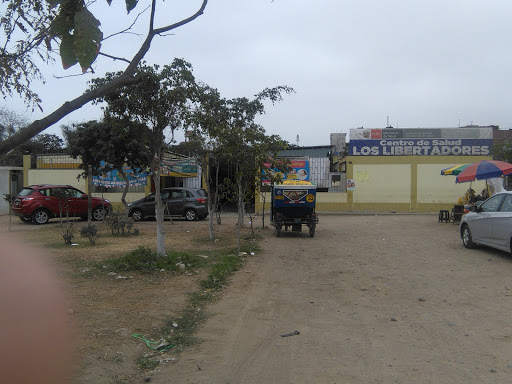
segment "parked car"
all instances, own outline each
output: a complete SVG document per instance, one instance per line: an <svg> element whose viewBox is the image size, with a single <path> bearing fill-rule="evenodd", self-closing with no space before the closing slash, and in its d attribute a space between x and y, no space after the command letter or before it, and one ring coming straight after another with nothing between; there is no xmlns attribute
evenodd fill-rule
<svg viewBox="0 0 512 384"><path fill-rule="evenodd" d="M83 192L69 185L31 185L22 189L17 196L12 205L12 213L25 222L33 222L37 224L46 224L51 218L58 217L62 214L63 217L77 217L88 218L88 196ZM92 218L95 220L103 220L106 211L112 209L109 200L92 197Z"/></svg>
<svg viewBox="0 0 512 384"><path fill-rule="evenodd" d="M478 206L471 207L470 212L462 216L460 227L460 233L463 243L466 248L473 248L479 244L502 250L508 252L512 252L512 192L502 192L492 196Z"/></svg>
<svg viewBox="0 0 512 384"><path fill-rule="evenodd" d="M173 187L175 188L166 188L161 190L161 198L164 205L164 216L184 217L190 221L198 219L203 219L208 216L207 197L205 189ZM153 193L146 197L129 204L129 214L135 221L139 221L148 218L156 217L155 208L155 194Z"/></svg>

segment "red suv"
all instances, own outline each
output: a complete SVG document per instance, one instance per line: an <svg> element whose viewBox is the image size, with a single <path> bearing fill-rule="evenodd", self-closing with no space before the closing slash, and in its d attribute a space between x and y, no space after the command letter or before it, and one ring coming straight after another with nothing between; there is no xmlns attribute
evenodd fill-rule
<svg viewBox="0 0 512 384"><path fill-rule="evenodd" d="M88 196L83 192L69 185L33 185L23 188L13 202L12 209L13 213L25 222L33 222L37 224L46 224L50 218L59 217L77 217L87 218L88 214ZM92 218L95 220L103 220L105 212L111 209L111 205L109 200L93 197L92 200Z"/></svg>

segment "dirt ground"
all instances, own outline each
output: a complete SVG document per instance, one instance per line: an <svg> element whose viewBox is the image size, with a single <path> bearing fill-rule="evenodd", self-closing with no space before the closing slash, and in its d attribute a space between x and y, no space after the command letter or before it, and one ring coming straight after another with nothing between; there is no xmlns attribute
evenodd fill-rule
<svg viewBox="0 0 512 384"><path fill-rule="evenodd" d="M170 314L182 305L187 291L193 290L198 277L191 276L121 279L82 269L79 263L64 261L74 257L66 247L50 259L69 286L71 315L80 330L79 361L80 383L213 383L508 383L512 374L512 297L512 255L487 248L468 250L463 247L455 224L437 222L437 215L321 215L314 239L306 234L282 233L282 237L276 238L270 229L263 231L262 252L248 258L244 268L236 273L220 300L210 306L211 316L198 333L203 342L177 356L168 351L155 370L143 373L134 371L133 358L145 351L146 346L130 337L132 333L148 333L159 326L163 316ZM208 222L176 223L168 232L169 242L185 243L190 231L204 230ZM13 231L38 232L36 227L13 221ZM234 218L228 218L222 226L226 235L234 231ZM101 248L92 252L89 247L83 254L84 258L100 257ZM144 226L150 229L154 222L146 222ZM139 245L127 242L127 248ZM192 246L205 246L196 242ZM282 337L296 331L295 335Z"/></svg>

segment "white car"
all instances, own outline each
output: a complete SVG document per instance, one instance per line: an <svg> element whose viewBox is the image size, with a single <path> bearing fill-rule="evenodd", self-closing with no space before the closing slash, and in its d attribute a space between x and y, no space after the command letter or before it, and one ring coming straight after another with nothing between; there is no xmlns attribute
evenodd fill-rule
<svg viewBox="0 0 512 384"><path fill-rule="evenodd" d="M460 233L463 243L466 248L474 248L477 244L488 246L508 252L512 252L512 192L502 192L492 196L478 206L471 207L471 211L462 217L460 225Z"/></svg>

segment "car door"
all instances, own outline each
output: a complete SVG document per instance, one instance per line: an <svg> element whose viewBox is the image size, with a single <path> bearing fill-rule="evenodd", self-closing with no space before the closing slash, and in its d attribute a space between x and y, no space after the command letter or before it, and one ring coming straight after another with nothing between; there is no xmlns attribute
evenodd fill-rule
<svg viewBox="0 0 512 384"><path fill-rule="evenodd" d="M471 219L470 227L474 242L492 243L493 221L504 197L503 195L495 195L484 202L480 207L477 214Z"/></svg>
<svg viewBox="0 0 512 384"><path fill-rule="evenodd" d="M188 202L189 192L183 189L170 189L170 197L168 203L169 208L171 215L178 216L183 216L185 208L185 206Z"/></svg>
<svg viewBox="0 0 512 384"><path fill-rule="evenodd" d="M42 206L49 210L55 217L59 216L59 200L55 195L53 191L53 188L46 188L44 189L39 189L38 192L42 195L44 196L44 201L42 204Z"/></svg>
<svg viewBox="0 0 512 384"><path fill-rule="evenodd" d="M492 224L492 235L491 242L498 247L503 249L510 250L510 242L512 231L512 194L506 194L502 204L501 205L499 211L493 214Z"/></svg>
<svg viewBox="0 0 512 384"><path fill-rule="evenodd" d="M144 216L147 217L155 216L155 194L153 193L144 198L144 200L136 207L141 209L143 213Z"/></svg>
<svg viewBox="0 0 512 384"><path fill-rule="evenodd" d="M69 216L87 216L88 212L88 198L83 198L84 194L83 192L74 188L65 188L65 193L68 197Z"/></svg>

